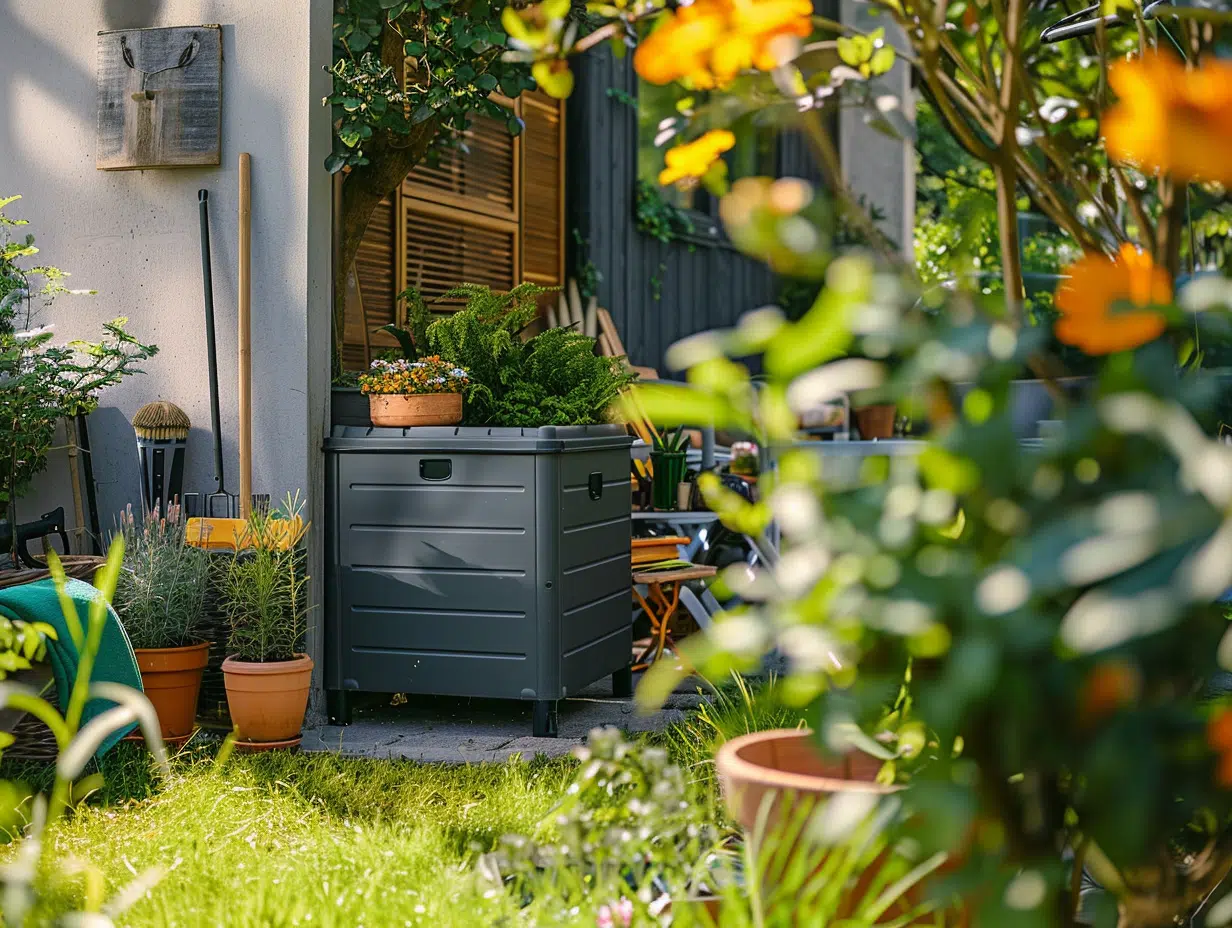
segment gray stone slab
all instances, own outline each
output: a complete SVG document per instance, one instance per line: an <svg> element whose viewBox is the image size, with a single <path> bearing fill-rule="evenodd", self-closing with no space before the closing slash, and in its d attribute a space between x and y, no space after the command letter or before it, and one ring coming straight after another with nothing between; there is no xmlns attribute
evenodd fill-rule
<svg viewBox="0 0 1232 928"><path fill-rule="evenodd" d="M530 704L510 701L415 698L401 705L373 703L357 709L350 726L323 726L305 731L302 745L305 751L333 751L346 756L377 758L403 758L422 762L445 763L503 762L516 754L528 759L540 754L553 757L569 754L593 728L611 726L633 733L657 731L682 720L702 701L695 682L683 685L657 713L640 713L631 699L614 698L603 682L559 703L559 738L534 738L530 732Z"/></svg>

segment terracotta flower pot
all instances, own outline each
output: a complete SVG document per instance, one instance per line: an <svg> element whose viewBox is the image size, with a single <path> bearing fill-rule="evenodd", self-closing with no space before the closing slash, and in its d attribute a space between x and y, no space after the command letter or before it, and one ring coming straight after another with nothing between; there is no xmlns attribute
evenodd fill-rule
<svg viewBox="0 0 1232 928"><path fill-rule="evenodd" d="M883 762L866 754L855 751L841 758L824 758L812 731L807 729L778 729L745 735L726 742L716 754L716 767L725 802L732 817L750 832L755 827L763 798L771 794L771 807L765 826L766 840L773 841L787 826L787 815L805 814L834 794L853 791L883 795L897 791L901 787L884 785L874 782ZM853 908L879 877L881 861L889 860L887 851L863 871L847 895L848 901L837 914L842 917L854 916ZM922 898L924 890L918 886L884 913L887 920L907 915ZM776 882L776 873L768 869L762 878L768 883ZM934 914L907 924L933 924ZM966 912L958 912L957 924L966 925Z"/></svg>
<svg viewBox="0 0 1232 928"><path fill-rule="evenodd" d="M187 646L151 649L138 649L134 651L141 676L143 690L158 715L161 733L164 739L178 738L190 734L193 729L202 676L208 660L209 642L204 642Z"/></svg>
<svg viewBox="0 0 1232 928"><path fill-rule="evenodd" d="M896 404L876 404L853 409L852 414L862 439L866 440L877 439L887 439L893 437L896 414Z"/></svg>
<svg viewBox="0 0 1232 928"><path fill-rule="evenodd" d="M370 415L373 425L380 427L403 427L445 425L457 424L462 418L462 397L460 393L442 393L438 394L369 394Z"/></svg>
<svg viewBox="0 0 1232 928"><path fill-rule="evenodd" d="M306 711L314 663L307 654L299 654L293 660L278 662L250 662L228 657L222 665L230 715L243 740L257 742L287 741L300 734Z"/></svg>
<svg viewBox="0 0 1232 928"><path fill-rule="evenodd" d="M763 795L775 793L775 807L781 805L781 796L791 792L798 801L816 802L836 793L849 790L882 794L893 792L897 787L876 784L875 778L882 765L881 761L857 751L837 760L822 757L812 731L807 729L777 729L740 736L722 744L716 756L716 766L725 802L733 818L747 829L754 828ZM775 808L771 815L771 825L783 810Z"/></svg>

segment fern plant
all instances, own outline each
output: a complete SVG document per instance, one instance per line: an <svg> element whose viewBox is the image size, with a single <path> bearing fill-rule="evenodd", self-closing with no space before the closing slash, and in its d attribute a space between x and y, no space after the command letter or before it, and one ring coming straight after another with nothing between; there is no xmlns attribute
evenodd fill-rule
<svg viewBox="0 0 1232 928"><path fill-rule="evenodd" d="M484 285L465 284L447 292L441 299L465 298L466 306L450 317L439 319L428 328L427 337L432 351L468 370L472 383L465 393L465 424L532 428L544 425L587 425L601 423L620 390L634 379L619 359L596 357L593 339L565 329L549 329L526 340L524 331L537 315L536 297L548 291L533 284L523 284L507 292L494 292Z"/></svg>

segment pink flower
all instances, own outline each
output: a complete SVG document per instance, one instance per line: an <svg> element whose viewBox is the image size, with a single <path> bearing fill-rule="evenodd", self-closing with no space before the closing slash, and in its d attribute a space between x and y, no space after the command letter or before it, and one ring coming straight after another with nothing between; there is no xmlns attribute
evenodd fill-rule
<svg viewBox="0 0 1232 928"><path fill-rule="evenodd" d="M631 925L634 911L632 901L627 898L623 897L616 903L615 910L617 915L623 928L627 928Z"/></svg>
<svg viewBox="0 0 1232 928"><path fill-rule="evenodd" d="M596 921L597 928L628 928L632 925L633 911L632 901L623 897L611 905L604 905L599 908Z"/></svg>

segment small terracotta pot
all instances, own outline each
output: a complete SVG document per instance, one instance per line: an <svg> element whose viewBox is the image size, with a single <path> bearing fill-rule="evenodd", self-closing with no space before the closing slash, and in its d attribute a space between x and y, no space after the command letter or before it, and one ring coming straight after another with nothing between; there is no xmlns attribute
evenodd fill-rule
<svg viewBox="0 0 1232 928"><path fill-rule="evenodd" d="M876 404L858 408L851 410L862 439L866 440L877 439L887 439L893 437L896 414L896 404Z"/></svg>
<svg viewBox="0 0 1232 928"><path fill-rule="evenodd" d="M230 717L239 730L239 737L247 741L261 742L290 740L300 734L306 711L314 663L307 654L298 654L293 660L278 662L250 662L228 657L222 664Z"/></svg>
<svg viewBox="0 0 1232 928"><path fill-rule="evenodd" d="M381 427L408 427L458 424L462 418L462 397L460 393L442 393L438 394L369 394L370 417L374 426Z"/></svg>
<svg viewBox="0 0 1232 928"><path fill-rule="evenodd" d="M176 739L190 734L193 730L202 676L208 660L209 642L178 647L134 650L141 677L143 690L158 715L161 734L164 739Z"/></svg>

